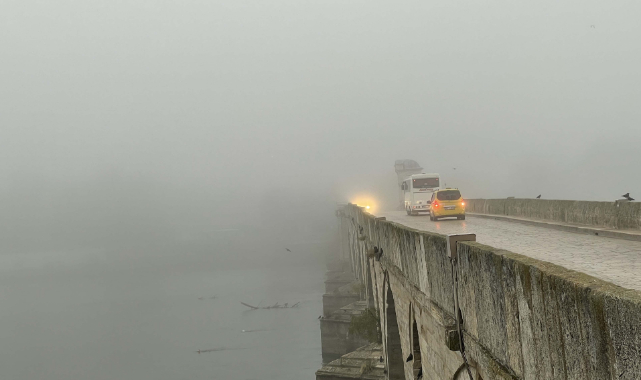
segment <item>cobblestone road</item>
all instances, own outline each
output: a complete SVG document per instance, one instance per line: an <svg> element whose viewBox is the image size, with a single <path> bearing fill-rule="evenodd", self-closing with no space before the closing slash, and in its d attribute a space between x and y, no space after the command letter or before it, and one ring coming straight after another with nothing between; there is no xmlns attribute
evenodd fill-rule
<svg viewBox="0 0 641 380"><path fill-rule="evenodd" d="M476 233L478 242L497 248L504 249L591 275L629 289L641 290L641 242L579 234L517 223L468 216L466 220L447 219L432 223L427 216L408 216L404 211L378 212L389 220L414 228L443 234L462 233Z"/></svg>

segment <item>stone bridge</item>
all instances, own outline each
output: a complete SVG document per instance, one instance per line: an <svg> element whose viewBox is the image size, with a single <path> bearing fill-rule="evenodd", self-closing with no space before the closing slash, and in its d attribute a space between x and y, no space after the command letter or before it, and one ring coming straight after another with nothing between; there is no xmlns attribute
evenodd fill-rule
<svg viewBox="0 0 641 380"><path fill-rule="evenodd" d="M372 215L351 204L338 209L342 256L349 261L353 274L364 286L361 303L375 307L379 318L382 335L382 372L387 379L472 379L641 379L641 242L584 235L509 222L470 217L465 221L435 223L398 213ZM542 221L568 222L567 218L579 219L591 211L572 212L569 203L564 212L536 211L524 204L518 210L478 199L470 204L470 211L513 217L531 216L522 213L534 213ZM582 218L582 224L591 219L593 226L582 227L597 231L639 227L631 219L638 218L639 208L635 205L633 215L613 209L602 215ZM458 242L457 260L448 259L446 233L475 232L480 231L477 242ZM622 268L613 271L607 261L622 263ZM481 244L491 243L514 252ZM460 328L455 317L458 309ZM333 378L321 374L317 378ZM633 236L640 231L628 231Z"/></svg>

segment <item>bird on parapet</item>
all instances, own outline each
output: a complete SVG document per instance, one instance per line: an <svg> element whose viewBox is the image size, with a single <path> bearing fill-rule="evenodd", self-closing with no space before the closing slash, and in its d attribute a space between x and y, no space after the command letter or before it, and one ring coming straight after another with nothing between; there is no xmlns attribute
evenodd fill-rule
<svg viewBox="0 0 641 380"><path fill-rule="evenodd" d="M541 194L539 194L536 198L536 199L540 199L541 198Z"/></svg>
<svg viewBox="0 0 641 380"><path fill-rule="evenodd" d="M618 207L621 205L619 204L628 203L635 200L634 198L630 197L630 195L631 194L627 193L621 196L623 197L623 198L615 200L614 204Z"/></svg>

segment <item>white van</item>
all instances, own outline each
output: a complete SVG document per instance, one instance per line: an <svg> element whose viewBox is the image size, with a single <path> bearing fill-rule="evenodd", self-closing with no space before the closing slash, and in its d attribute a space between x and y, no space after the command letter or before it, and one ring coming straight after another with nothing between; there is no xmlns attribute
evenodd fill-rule
<svg viewBox="0 0 641 380"><path fill-rule="evenodd" d="M417 215L421 212L430 213L430 208L431 198L433 191L439 188L440 182L440 178L439 174L433 173L422 173L412 175L405 180L401 186L401 188L404 192L404 202L406 213L409 215Z"/></svg>

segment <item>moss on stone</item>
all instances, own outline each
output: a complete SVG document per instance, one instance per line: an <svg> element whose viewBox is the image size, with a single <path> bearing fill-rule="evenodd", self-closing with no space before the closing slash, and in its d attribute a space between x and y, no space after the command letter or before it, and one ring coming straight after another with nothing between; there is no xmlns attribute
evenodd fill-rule
<svg viewBox="0 0 641 380"><path fill-rule="evenodd" d="M367 340L372 343L382 343L381 336L380 320L377 311L371 308L367 308L361 315L351 317L351 320L349 330L350 335L358 336Z"/></svg>
<svg viewBox="0 0 641 380"><path fill-rule="evenodd" d="M353 283L351 286L353 292L359 294L360 294L365 291L365 286L363 283L357 282L358 283Z"/></svg>

